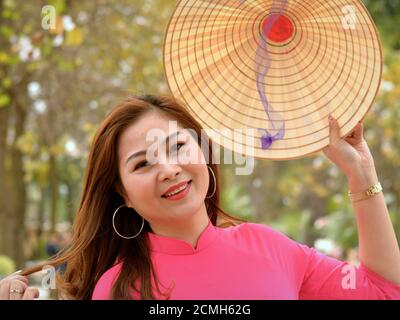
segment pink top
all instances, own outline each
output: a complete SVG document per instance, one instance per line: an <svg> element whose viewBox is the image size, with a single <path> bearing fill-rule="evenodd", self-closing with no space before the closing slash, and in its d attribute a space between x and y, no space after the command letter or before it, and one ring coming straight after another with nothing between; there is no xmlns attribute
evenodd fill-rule
<svg viewBox="0 0 400 320"><path fill-rule="evenodd" d="M324 255L305 245L297 243L281 233L263 224L246 223L226 228L215 227L210 222L200 236L196 248L184 240L148 233L151 250L151 258L160 282L160 288L163 293L174 282L175 286L171 293L171 299L194 300L232 300L303 299L400 299L400 286L390 282L361 264L358 268L347 263ZM112 285L122 267L120 262L105 272L98 281L93 292L92 299L109 299ZM139 295L132 290L132 299L139 299ZM154 294L159 299L165 299L155 290Z"/></svg>

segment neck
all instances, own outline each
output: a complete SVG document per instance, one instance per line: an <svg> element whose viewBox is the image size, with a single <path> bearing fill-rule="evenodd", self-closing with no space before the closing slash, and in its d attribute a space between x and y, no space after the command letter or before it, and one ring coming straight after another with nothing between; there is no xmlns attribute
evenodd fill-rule
<svg viewBox="0 0 400 320"><path fill-rule="evenodd" d="M163 222L149 222L153 233L158 235L170 237L186 241L190 244L195 248L197 247L197 243L199 238L201 234L206 228L209 222L209 218L206 210L205 203L202 207L198 212L187 219L176 220L172 221L167 224Z"/></svg>

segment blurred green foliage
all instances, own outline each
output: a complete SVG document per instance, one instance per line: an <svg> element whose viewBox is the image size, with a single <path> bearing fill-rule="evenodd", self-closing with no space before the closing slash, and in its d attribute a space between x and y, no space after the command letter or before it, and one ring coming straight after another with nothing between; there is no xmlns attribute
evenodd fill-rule
<svg viewBox="0 0 400 320"><path fill-rule="evenodd" d="M2 255L0 255L0 278L15 272L15 265L14 261L10 258L6 256Z"/></svg>

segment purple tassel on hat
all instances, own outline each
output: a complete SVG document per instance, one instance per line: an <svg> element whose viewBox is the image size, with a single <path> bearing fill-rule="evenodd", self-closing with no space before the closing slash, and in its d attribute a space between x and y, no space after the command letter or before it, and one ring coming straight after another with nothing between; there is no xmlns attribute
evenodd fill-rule
<svg viewBox="0 0 400 320"><path fill-rule="evenodd" d="M274 128L279 127L278 131L274 134L270 134L267 129L260 128L258 129L264 131L261 137L261 146L263 150L269 149L274 141L283 139L285 132L285 122L279 115L272 120L268 109L272 109L268 101L265 91L265 86L262 82L268 73L270 65L270 61L266 44L267 44L267 40L262 35L257 48L255 62L255 68L257 88L263 106L269 120ZM283 14L286 6L287 0L283 1L275 1L271 4L275 14L271 19L269 19L263 29L266 35L268 34L279 15ZM239 4L243 4L246 0L241 0ZM279 120L276 119L278 116Z"/></svg>
<svg viewBox="0 0 400 320"><path fill-rule="evenodd" d="M266 133L262 135L261 140L261 144L263 150L268 149L271 145L273 141L273 137L269 134L266 131Z"/></svg>
<svg viewBox="0 0 400 320"><path fill-rule="evenodd" d="M261 146L263 150L265 150L269 148L272 144L275 141L283 139L285 131L285 122L282 121L282 126L275 135L272 135L268 133L266 129L259 128L259 130L264 131L264 132L261 137Z"/></svg>

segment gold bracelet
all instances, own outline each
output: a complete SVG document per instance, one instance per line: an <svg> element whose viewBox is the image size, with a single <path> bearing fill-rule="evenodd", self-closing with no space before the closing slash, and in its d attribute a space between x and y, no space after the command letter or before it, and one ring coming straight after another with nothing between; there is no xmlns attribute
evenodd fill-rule
<svg viewBox="0 0 400 320"><path fill-rule="evenodd" d="M351 193L349 190L348 194L352 202L356 202L360 201L365 200L381 192L382 192L383 189L379 181L376 184L363 191L355 193Z"/></svg>

